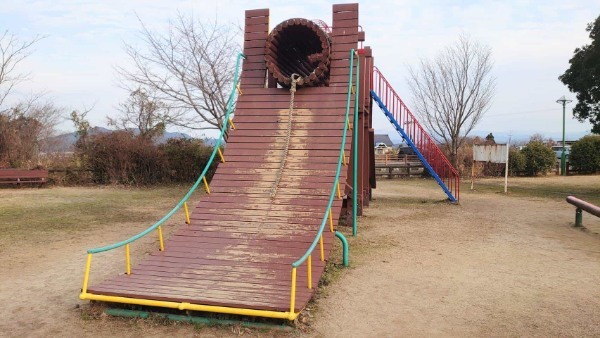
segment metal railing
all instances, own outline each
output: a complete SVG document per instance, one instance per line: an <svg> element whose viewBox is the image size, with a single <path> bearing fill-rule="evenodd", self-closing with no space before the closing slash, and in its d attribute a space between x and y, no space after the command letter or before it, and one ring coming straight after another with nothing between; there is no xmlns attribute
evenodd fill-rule
<svg viewBox="0 0 600 338"><path fill-rule="evenodd" d="M443 153L438 146L437 143L425 130L382 74L378 68L373 66L373 78L372 89L379 97L405 132L432 168L437 174L458 202L460 197L460 175Z"/></svg>
<svg viewBox="0 0 600 338"><path fill-rule="evenodd" d="M320 260L325 261L324 253L323 232L328 223L330 231L334 232L332 209L332 205L335 198L342 199L340 188L340 174L343 166L348 166L345 152L347 133L350 129L354 130L353 168L355 174L357 166L357 128L351 128L349 119L351 98L355 92L354 113L354 121L358 121L359 65L358 61L356 65L356 89L352 85L355 55L358 60L358 54L353 48L350 52L350 70L346 110L343 134L336 172L327 207L320 226L313 241L302 257L292 263L292 277L290 301L290 312L282 312L234 308L152 300L88 294L87 289L89 278L92 254L111 250L125 246L127 273L131 274L129 244L153 231L158 230L160 242L160 249L164 250L161 225L177 211L183 207L186 214L186 222L189 222L189 215L186 202L203 181L208 192L210 191L205 178L208 168L217 154L224 161L219 148L228 124L233 125L229 118L232 111L233 100L239 79L238 74L241 58L246 58L242 53L238 57L234 82L234 88L230 96L224 124L221 130L221 135L210 158L206 168L192 187L184 197L171 211L155 224L138 234L124 241L98 248L88 250L88 255L82 290L80 298L85 299L151 306L158 306L183 310L210 311L233 314L270 317L275 318L295 319L298 315L295 310L297 268L307 261L308 279L308 287L312 289L312 254L318 243L320 251ZM348 265L347 243L342 233L334 233L344 244L344 264ZM353 233L356 234L356 192L353 188ZM354 174L354 185L355 187L358 175Z"/></svg>
<svg viewBox="0 0 600 338"><path fill-rule="evenodd" d="M245 59L245 54L240 53L237 58L232 91L228 99L227 107L220 133L211 155L204 169L201 174L189 190L173 209L170 210L165 216L148 228L124 241L101 247L87 250L87 258L83 284L80 298L85 299L87 292L92 256L94 254L112 250L125 246L126 273L131 275L130 244L133 242L147 235L157 229L159 240L159 251L165 251L161 225L171 218L174 214L182 208L184 209L186 223L190 224L189 212L187 202L192 195L197 189L202 182L207 193L211 193L206 179L206 175L214 159L218 154L222 162L224 162L220 147L229 124L231 123L230 116L233 110L235 95L240 79L239 72L242 60Z"/></svg>
<svg viewBox="0 0 600 338"><path fill-rule="evenodd" d="M319 243L320 258L321 262L325 260L324 253L323 232L327 223L329 223L330 232L334 232L332 212L331 208L336 195L341 198L339 177L341 172L342 164L346 165L345 152L347 132L350 128L349 118L351 97L355 91L354 114L354 123L358 122L359 73L360 69L360 65L357 52L353 49L350 52L350 66L347 101L344 128L338 160L335 177L331 190L327 207L320 226L313 241L302 257L292 264L292 275L290 305L290 316L294 316L295 308L297 268L305 262L307 263L307 268L308 288L312 290L312 254ZM357 127L353 128L355 145L353 149L353 157L354 161L353 166L354 185L353 189L353 233L356 234L356 192L356 188L357 166ZM357 57L356 68L356 87L354 91L352 86L355 56Z"/></svg>

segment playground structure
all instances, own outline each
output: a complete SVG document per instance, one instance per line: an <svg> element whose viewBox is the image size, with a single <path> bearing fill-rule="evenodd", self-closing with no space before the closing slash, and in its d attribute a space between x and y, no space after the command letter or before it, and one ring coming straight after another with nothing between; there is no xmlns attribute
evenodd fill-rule
<svg viewBox="0 0 600 338"><path fill-rule="evenodd" d="M341 240L344 249L343 262L348 265L348 247L344 236L337 230L339 222L345 218L352 229L353 236L357 234L357 218L367 206L375 183L372 114L372 97L437 181L452 202L458 202L459 176L373 64L372 50L368 47L357 48L366 38L358 23L358 4L333 5L333 18L331 27L320 21L288 19L269 31L269 9L247 10L245 18L244 51L238 58L233 86L219 139L204 171L180 202L158 222L136 236L109 246L88 250L81 299L184 310L277 318L294 320L313 296L331 252L336 237ZM123 247L125 254L125 273L97 284L89 283L93 255ZM159 249L137 264L131 263L130 246L134 241L156 231ZM168 240L164 240L161 225L183 208L185 221ZM201 185L206 191L197 206L189 211L187 201ZM206 175L212 161L218 157L220 163L209 186ZM220 147L226 133L228 137L225 149ZM410 121L410 131L401 127Z"/></svg>

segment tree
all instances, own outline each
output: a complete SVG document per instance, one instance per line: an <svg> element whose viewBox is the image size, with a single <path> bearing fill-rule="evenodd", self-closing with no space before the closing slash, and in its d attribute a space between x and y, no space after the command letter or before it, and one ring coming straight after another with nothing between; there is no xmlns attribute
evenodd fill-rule
<svg viewBox="0 0 600 338"><path fill-rule="evenodd" d="M570 66L558 79L568 86L571 92L576 93L577 103L573 110L573 115L580 121L588 120L593 126L592 133L600 133L600 16L593 22L588 24L586 29L592 42L588 45L575 49L573 57L569 60Z"/></svg>
<svg viewBox="0 0 600 338"><path fill-rule="evenodd" d="M526 160L524 154L515 147L511 147L509 150L509 175L513 176L517 175L525 170Z"/></svg>
<svg viewBox="0 0 600 338"><path fill-rule="evenodd" d="M157 100L145 90L139 88L132 92L126 101L119 104L119 110L121 114L116 118L108 118L109 125L115 126L124 129L134 128L139 132L139 136L151 140L164 133L168 110L164 103Z"/></svg>
<svg viewBox="0 0 600 338"><path fill-rule="evenodd" d="M47 148L55 131L54 127L62 114L63 110L57 107L51 102L41 102L36 97L28 101L23 101L12 108L4 110L0 115L0 163L5 163L12 167L24 167L39 162L39 158L40 152Z"/></svg>
<svg viewBox="0 0 600 338"><path fill-rule="evenodd" d="M538 140L531 140L521 151L525 158L525 171L528 175L533 176L537 175L539 173L546 173L556 162L555 154L549 146Z"/></svg>
<svg viewBox="0 0 600 338"><path fill-rule="evenodd" d="M155 99L164 103L169 113L165 115L168 123L194 129L206 129L221 128L226 110L228 97L232 87L235 66L234 57L240 46L234 41L238 33L230 26L223 26L216 23L205 24L179 13L176 20L170 23L168 31L163 35L151 31L140 21L142 26L141 33L144 47L140 48L130 45L125 45L125 51L133 62L133 68L125 67L117 68L123 84L130 93L141 87L155 93Z"/></svg>
<svg viewBox="0 0 600 338"><path fill-rule="evenodd" d="M495 89L495 79L491 74L493 62L491 58L492 53L490 48L473 41L462 35L455 44L447 47L432 60L422 59L418 69L410 68L409 86L412 92L415 106L417 112L426 126L435 138L447 147L451 163L457 166L457 153L467 135L481 119L489 108Z"/></svg>
<svg viewBox="0 0 600 338"><path fill-rule="evenodd" d="M575 169L583 173L594 173L600 170L600 136L594 136L590 135L582 138L572 145L570 156L570 161Z"/></svg>
<svg viewBox="0 0 600 338"><path fill-rule="evenodd" d="M6 99L15 87L15 86L28 79L28 75L24 73L18 73L16 69L21 62L30 55L32 46L43 37L38 36L28 40L22 41L12 34L7 31L0 34L0 113L4 113L7 109L3 107Z"/></svg>

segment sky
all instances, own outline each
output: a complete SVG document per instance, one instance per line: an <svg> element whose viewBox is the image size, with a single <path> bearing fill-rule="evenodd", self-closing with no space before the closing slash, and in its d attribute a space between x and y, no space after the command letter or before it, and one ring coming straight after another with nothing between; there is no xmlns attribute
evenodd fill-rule
<svg viewBox="0 0 600 338"><path fill-rule="evenodd" d="M421 58L433 58L443 47L455 42L462 33L491 48L494 61L493 75L497 82L495 97L489 110L475 129L478 133L521 136L537 133L557 139L562 129L562 107L555 101L564 94L572 100L576 97L557 79L567 68L574 49L590 42L585 26L600 14L600 0L529 1L525 0L488 1L412 0L379 0L375 1L359 1L359 22L367 34L365 44L372 47L376 64L410 108L411 96L407 83L409 66L416 66ZM222 24L233 23L243 27L245 9L270 8L272 26L291 17L319 19L331 24L331 6L334 2L319 0L287 1L203 1L99 0L86 1L64 0L43 1L25 0L14 1L0 0L0 30L7 30L25 40L41 34L46 37L35 45L33 52L20 66L19 71L30 74L30 80L17 87L14 98L45 90L48 96L67 111L94 107L88 116L92 125L106 126L106 115L114 115L117 105L129 95L118 86L115 66L128 67L131 63L124 51L123 44L140 45L140 18L151 31L165 32L170 19L174 19L179 12L193 15L202 20L216 20ZM568 139L590 131L592 125L572 119L573 102L567 106L566 130ZM375 113L374 125L377 133L396 134L382 114ZM68 132L74 128L66 119L57 128Z"/></svg>

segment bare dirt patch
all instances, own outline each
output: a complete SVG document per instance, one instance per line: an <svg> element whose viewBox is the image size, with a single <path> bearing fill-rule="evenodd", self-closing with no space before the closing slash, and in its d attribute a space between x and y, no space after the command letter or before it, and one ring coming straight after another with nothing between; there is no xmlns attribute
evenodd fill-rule
<svg viewBox="0 0 600 338"><path fill-rule="evenodd" d="M435 200L442 197L431 182L415 181L381 181L375 195L375 201L361 220L359 237L354 243L360 247L380 243L378 248L355 251L352 257L353 268L338 281L327 297L319 302L319 312L315 325L315 336L462 336L466 335L489 336L598 336L600 331L600 236L571 227L574 220L574 208L561 199L533 197L534 193L519 197L497 193L463 191L460 207L449 205ZM586 186L600 187L600 177L585 177ZM600 222L588 215L588 225L597 226ZM552 178L544 179L542 183L552 185ZM531 184L530 178L520 184Z"/></svg>
<svg viewBox="0 0 600 338"><path fill-rule="evenodd" d="M199 327L187 324L111 318L94 311L87 302L78 300L87 249L121 240L140 231L162 216L182 196L184 187L146 189L96 188L9 189L0 190L0 300L0 336L202 336L298 336L391 336L470 335L597 336L600 331L600 234L573 228L574 208L558 197L550 197L534 191L500 194L491 180L489 188L463 192L460 207L445 203L440 189L430 180L382 181L374 195L375 199L359 222L359 237L351 239L351 268L336 271L334 281L321 292L322 296L312 305L307 326L292 333L249 330L238 327ZM95 281L124 271L124 252L117 250L94 258L92 271ZM132 248L133 263L157 247L156 238L150 236ZM572 185L544 178L539 181L549 191L574 189ZM578 179L579 190L600 188L600 176ZM584 225L600 229L600 220L585 214ZM536 183L527 179L513 184L524 186L523 191L538 189ZM184 219L177 214L165 229L167 234Z"/></svg>

